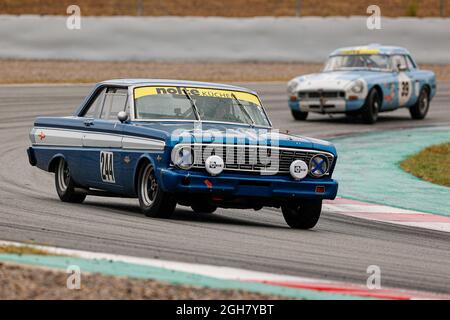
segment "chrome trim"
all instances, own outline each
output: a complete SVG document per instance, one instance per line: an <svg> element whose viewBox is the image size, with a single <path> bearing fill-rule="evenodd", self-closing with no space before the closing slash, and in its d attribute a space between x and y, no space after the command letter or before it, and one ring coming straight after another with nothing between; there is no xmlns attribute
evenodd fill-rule
<svg viewBox="0 0 450 320"><path fill-rule="evenodd" d="M252 127L250 124L234 122L217 121L207 120L203 120L185 119L134 119L131 121L136 122L182 122L203 123L208 123L225 124L241 126L246 127ZM272 129L273 128L269 126L255 125L254 128ZM269 122L270 124L270 120L268 117Z"/></svg>
<svg viewBox="0 0 450 320"><path fill-rule="evenodd" d="M127 136L124 135L122 139L122 148L127 150L131 149L146 150L163 150L165 146L165 142L160 140L147 138L143 138Z"/></svg>
<svg viewBox="0 0 450 320"><path fill-rule="evenodd" d="M208 143L182 143L175 145L173 149L188 146L192 148L194 152L194 165L191 169L200 169L204 168L204 159L200 159L201 163L197 163L198 157L195 153L197 148L210 147L221 147L225 149L230 147L237 148L254 148L258 149L259 148L269 149L281 151L302 152L307 153L313 153L312 158L317 155L324 155L328 162L328 166L327 171L323 176L330 175L329 171L333 163L334 163L335 157L332 153L324 151L319 150L296 148L283 147L263 145L255 145L249 144L245 145L241 144L230 144ZM229 168L225 167L224 171L254 172L278 173L287 174L289 173L289 168L286 170L280 171L280 167L278 165L278 170L273 170L261 168L253 169ZM315 178L320 178L313 175L309 172L308 174ZM309 167L309 163L312 159L308 159L308 169ZM245 165L249 165L253 166L255 164L242 164ZM173 166L172 162L170 166Z"/></svg>
<svg viewBox="0 0 450 320"><path fill-rule="evenodd" d="M299 148L281 147L271 146L267 145L239 144L229 144L209 143L181 143L174 146L177 147L183 145L194 146L198 145L213 146L220 146L247 147L256 147L276 149L280 150L295 151L299 151L312 152L319 153L331 156L334 160L334 155L331 153L325 151L310 149Z"/></svg>

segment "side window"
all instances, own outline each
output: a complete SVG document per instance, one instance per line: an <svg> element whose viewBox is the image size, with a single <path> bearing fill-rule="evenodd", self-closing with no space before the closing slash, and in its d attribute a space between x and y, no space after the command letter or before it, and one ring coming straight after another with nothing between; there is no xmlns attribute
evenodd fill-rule
<svg viewBox="0 0 450 320"><path fill-rule="evenodd" d="M413 70L417 69L417 67L410 56L408 56L410 55L406 56L407 65L409 70Z"/></svg>
<svg viewBox="0 0 450 320"><path fill-rule="evenodd" d="M99 92L95 98L91 102L86 111L84 112L83 117L92 118L97 118L99 117L104 98L106 89L104 88Z"/></svg>
<svg viewBox="0 0 450 320"><path fill-rule="evenodd" d="M117 119L117 115L120 111L124 111L127 103L127 89L117 88L108 88L105 95L105 100L101 114L100 119L115 120Z"/></svg>
<svg viewBox="0 0 450 320"><path fill-rule="evenodd" d="M394 70L398 70L399 68L397 67L406 68L407 70L408 66L406 62L405 57L402 55L394 55L392 58L393 63L392 63Z"/></svg>

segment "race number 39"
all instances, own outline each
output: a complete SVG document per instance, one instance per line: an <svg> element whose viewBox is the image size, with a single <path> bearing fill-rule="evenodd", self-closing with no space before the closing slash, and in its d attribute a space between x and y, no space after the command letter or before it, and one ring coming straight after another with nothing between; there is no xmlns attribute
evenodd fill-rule
<svg viewBox="0 0 450 320"><path fill-rule="evenodd" d="M114 172L113 152L109 152L101 151L100 156L100 165L101 175L102 179L104 182L115 183Z"/></svg>

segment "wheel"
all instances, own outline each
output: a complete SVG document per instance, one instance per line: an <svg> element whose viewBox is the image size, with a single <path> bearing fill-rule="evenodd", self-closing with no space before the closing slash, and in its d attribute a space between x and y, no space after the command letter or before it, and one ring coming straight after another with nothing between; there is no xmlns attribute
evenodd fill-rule
<svg viewBox="0 0 450 320"><path fill-rule="evenodd" d="M62 157L58 163L57 167L55 171L55 185L57 193L61 201L65 202L74 203L82 203L85 199L87 194L75 192L75 184L71 176L69 168L67 163Z"/></svg>
<svg viewBox="0 0 450 320"><path fill-rule="evenodd" d="M429 94L427 89L426 88L422 88L420 92L419 97L416 103L412 106L409 109L411 116L414 119L424 119L428 111L430 102L429 101Z"/></svg>
<svg viewBox="0 0 450 320"><path fill-rule="evenodd" d="M378 92L376 89L372 89L369 93L362 111L362 118L365 123L369 124L373 124L377 121L378 117L378 113L381 105L381 100L379 96Z"/></svg>
<svg viewBox="0 0 450 320"><path fill-rule="evenodd" d="M191 207L194 212L197 213L206 213L210 214L216 211L217 207L217 206L212 205L208 204L193 204Z"/></svg>
<svg viewBox="0 0 450 320"><path fill-rule="evenodd" d="M317 223L319 219L321 212L322 204L322 200L305 200L298 203L289 204L282 206L282 211L284 218L286 222L291 228L298 229L309 229L314 227Z"/></svg>
<svg viewBox="0 0 450 320"><path fill-rule="evenodd" d="M169 194L163 191L158 185L153 167L149 162L141 168L138 178L138 197L141 210L147 217L168 218L173 214L176 204L175 199Z"/></svg>
<svg viewBox="0 0 450 320"><path fill-rule="evenodd" d="M304 112L296 110L292 110L291 108L292 117L293 116L295 120L306 120L308 115L308 112Z"/></svg>

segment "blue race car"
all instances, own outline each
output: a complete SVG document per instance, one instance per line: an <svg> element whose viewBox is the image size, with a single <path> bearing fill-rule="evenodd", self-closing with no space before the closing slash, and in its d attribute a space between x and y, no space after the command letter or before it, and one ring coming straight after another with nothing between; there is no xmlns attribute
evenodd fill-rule
<svg viewBox="0 0 450 320"><path fill-rule="evenodd" d="M310 112L325 114L338 113L344 113L350 116L361 115L365 123L372 124L376 122L379 112L390 111L403 107L409 108L412 119L423 119L427 114L430 102L436 92L436 80L433 72L419 69L417 64L406 49L398 47L375 45L360 47L348 47L335 50L329 57L322 72L320 73L301 76L293 79L288 84L289 104L293 117L297 120L305 120Z"/></svg>
<svg viewBox="0 0 450 320"><path fill-rule="evenodd" d="M30 133L32 145L28 150L30 164L46 171L55 173L55 186L60 199L65 202L82 203L88 195L100 196L137 197L142 210L147 216L166 218L172 214L176 204L192 207L195 212L212 213L219 207L261 210L262 206L280 207L289 226L304 229L312 228L317 222L321 213L322 199L334 199L339 185L331 177L337 158L335 146L325 141L278 133L273 127L256 93L243 88L227 85L187 81L135 79L131 80L114 80L98 83L72 117L38 117Z"/></svg>

